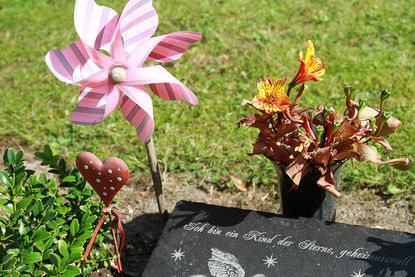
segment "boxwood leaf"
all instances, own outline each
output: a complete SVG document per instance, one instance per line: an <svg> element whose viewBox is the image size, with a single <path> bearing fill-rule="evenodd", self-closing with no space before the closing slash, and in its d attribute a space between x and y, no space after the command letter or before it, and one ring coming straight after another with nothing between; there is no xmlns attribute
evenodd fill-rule
<svg viewBox="0 0 415 277"><path fill-rule="evenodd" d="M52 237L50 238L44 242L45 249L49 249L51 246L54 240L54 238Z"/></svg>
<svg viewBox="0 0 415 277"><path fill-rule="evenodd" d="M41 268L41 269L43 272L49 274L46 276L52 276L54 272L53 271L53 265L51 264L44 264Z"/></svg>
<svg viewBox="0 0 415 277"><path fill-rule="evenodd" d="M9 150L8 148L7 153L8 164L15 164L16 162L16 156L14 150L10 149Z"/></svg>
<svg viewBox="0 0 415 277"><path fill-rule="evenodd" d="M30 271L30 266L28 265L22 265L20 266L19 266L15 269L19 272L28 271ZM29 274L22 274L21 276L29 275L30 276Z"/></svg>
<svg viewBox="0 0 415 277"><path fill-rule="evenodd" d="M50 258L50 254L54 251L51 249L47 249L47 250L43 252L43 260L46 260Z"/></svg>
<svg viewBox="0 0 415 277"><path fill-rule="evenodd" d="M67 243L63 240L59 240L58 243L58 248L61 255L65 258L67 258L69 256L68 247Z"/></svg>
<svg viewBox="0 0 415 277"><path fill-rule="evenodd" d="M81 260L82 256L83 253L81 252L77 252L75 253L71 253L69 257L68 262L69 263L77 262L77 261ZM83 251L83 248L82 249Z"/></svg>
<svg viewBox="0 0 415 277"><path fill-rule="evenodd" d="M44 200L43 198L44 202L44 209L47 210L49 206L53 205L55 201L55 198L50 196L48 198L47 196Z"/></svg>
<svg viewBox="0 0 415 277"><path fill-rule="evenodd" d="M32 208L32 212L34 217L36 217L42 210L43 212L43 205L41 200L39 199L38 198Z"/></svg>
<svg viewBox="0 0 415 277"><path fill-rule="evenodd" d="M77 198L75 195L69 194L64 196L66 197L65 198L69 200L73 200Z"/></svg>
<svg viewBox="0 0 415 277"><path fill-rule="evenodd" d="M82 219L82 225L81 229L83 230L92 228L91 227L91 224L98 218L94 215L90 216L88 214L84 214L83 218Z"/></svg>
<svg viewBox="0 0 415 277"><path fill-rule="evenodd" d="M61 171L65 171L66 169L66 163L64 159L60 159L59 164L59 168Z"/></svg>
<svg viewBox="0 0 415 277"><path fill-rule="evenodd" d="M46 158L48 159L52 159L53 155L53 153L49 145L45 145L44 148L44 152L43 152Z"/></svg>
<svg viewBox="0 0 415 277"><path fill-rule="evenodd" d="M9 277L9 276L14 277L20 277L20 273L18 271L14 270L12 270L8 276Z"/></svg>
<svg viewBox="0 0 415 277"><path fill-rule="evenodd" d="M3 264L6 263L16 255L13 253L9 253L7 254L3 257L2 262Z"/></svg>
<svg viewBox="0 0 415 277"><path fill-rule="evenodd" d="M78 248L80 247L82 248L85 242L82 242L78 240L77 240L73 242L70 248L71 250L71 254L74 248Z"/></svg>
<svg viewBox="0 0 415 277"><path fill-rule="evenodd" d="M18 162L22 161L23 156L24 154L23 150L20 150L16 155L16 161Z"/></svg>
<svg viewBox="0 0 415 277"><path fill-rule="evenodd" d="M13 203L11 202L7 199L0 199L0 207L2 207L5 211L9 213L9 214L13 212Z"/></svg>
<svg viewBox="0 0 415 277"><path fill-rule="evenodd" d="M3 171L0 171L0 181L5 185L9 187L12 185L12 179L11 179L9 174Z"/></svg>
<svg viewBox="0 0 415 277"><path fill-rule="evenodd" d="M42 226L42 227L35 231L32 238L34 242L39 241L43 241L47 239L51 236L51 233L45 231L45 227Z"/></svg>
<svg viewBox="0 0 415 277"><path fill-rule="evenodd" d="M81 241L81 242L85 243L87 239L88 239L92 236L93 232L90 230L88 230L86 231L77 237L77 241Z"/></svg>
<svg viewBox="0 0 415 277"><path fill-rule="evenodd" d="M24 221L20 219L18 223L19 227L19 234L23 236L23 235L27 234L31 230L30 226L29 226L23 222Z"/></svg>
<svg viewBox="0 0 415 277"><path fill-rule="evenodd" d="M11 222L15 221L17 219L23 214L23 210L22 209L18 209L20 210L17 210L11 214L10 219Z"/></svg>
<svg viewBox="0 0 415 277"><path fill-rule="evenodd" d="M15 265L17 261L16 257L14 257L14 255L7 254L3 259L3 262L1 266L1 269L7 271L9 271L15 268Z"/></svg>
<svg viewBox="0 0 415 277"><path fill-rule="evenodd" d="M74 182L76 181L76 177L71 175L69 176L67 176L63 178L62 182Z"/></svg>
<svg viewBox="0 0 415 277"><path fill-rule="evenodd" d="M33 197L29 196L27 197L26 197L22 199L18 202L16 206L18 208L16 209L21 209L25 210L30 204L32 200L32 198Z"/></svg>
<svg viewBox="0 0 415 277"><path fill-rule="evenodd" d="M51 219L55 218L55 217L57 213L54 211L48 211L42 219L41 223L44 224L51 221Z"/></svg>
<svg viewBox="0 0 415 277"><path fill-rule="evenodd" d="M61 263L60 265L57 269L58 272L61 273L65 272L65 271L67 267L67 258L63 258L61 261Z"/></svg>
<svg viewBox="0 0 415 277"><path fill-rule="evenodd" d="M58 255L54 253L50 253L49 258L53 265L57 268L59 267L61 263L61 259Z"/></svg>
<svg viewBox="0 0 415 277"><path fill-rule="evenodd" d="M20 249L16 248L11 248L6 251L7 254L11 254L15 256L18 256L19 252L20 254Z"/></svg>
<svg viewBox="0 0 415 277"><path fill-rule="evenodd" d="M27 174L25 171L22 172L16 175L15 180L15 186L19 186L20 187L23 181Z"/></svg>
<svg viewBox="0 0 415 277"><path fill-rule="evenodd" d="M84 250L84 248L82 247L71 247L70 249L71 255L74 254L82 254Z"/></svg>
<svg viewBox="0 0 415 277"><path fill-rule="evenodd" d="M61 276L68 277L72 277L77 276L81 274L81 271L76 267L72 265L69 265L63 273L63 275Z"/></svg>
<svg viewBox="0 0 415 277"><path fill-rule="evenodd" d="M33 253L26 255L25 261L23 261L27 264L35 263L38 262L42 261L42 254L38 252L33 252Z"/></svg>
<svg viewBox="0 0 415 277"><path fill-rule="evenodd" d="M71 235L75 237L76 233L77 234L79 230L79 223L77 219L73 219L70 226L70 231Z"/></svg>
<svg viewBox="0 0 415 277"><path fill-rule="evenodd" d="M47 222L47 227L51 229L55 229L58 228L58 224L55 220L51 220L51 222L50 220L48 224Z"/></svg>
<svg viewBox="0 0 415 277"><path fill-rule="evenodd" d="M43 252L45 249L45 247L43 241L36 241L35 243L34 241L34 245L39 251Z"/></svg>
<svg viewBox="0 0 415 277"><path fill-rule="evenodd" d="M30 246L26 248L22 250L21 250L20 254L23 256L25 256L29 254L33 253L33 248L34 247Z"/></svg>

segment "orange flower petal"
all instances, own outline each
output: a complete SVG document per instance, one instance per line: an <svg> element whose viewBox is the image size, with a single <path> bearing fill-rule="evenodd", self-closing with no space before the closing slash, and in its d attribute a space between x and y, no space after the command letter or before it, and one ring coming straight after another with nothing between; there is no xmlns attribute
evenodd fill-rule
<svg viewBox="0 0 415 277"><path fill-rule="evenodd" d="M310 80L317 81L321 81L322 79L318 78L325 74L325 66L318 57L317 58L314 54L315 51L314 46L311 40L307 39L307 50L305 59L302 52L300 52L299 59L301 64L299 69L296 75L291 84L296 85Z"/></svg>

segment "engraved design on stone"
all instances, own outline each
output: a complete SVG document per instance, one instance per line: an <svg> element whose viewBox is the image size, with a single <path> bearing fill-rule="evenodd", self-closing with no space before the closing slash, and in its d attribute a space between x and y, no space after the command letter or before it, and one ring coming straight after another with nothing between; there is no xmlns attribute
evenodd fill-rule
<svg viewBox="0 0 415 277"><path fill-rule="evenodd" d="M275 266L278 262L277 263L277 258L274 258L272 253L270 257L266 256L264 260L263 258L264 264L264 265L268 266L267 267L267 268L274 267L275 267Z"/></svg>
<svg viewBox="0 0 415 277"><path fill-rule="evenodd" d="M175 251L171 253L172 256L170 257L176 261L178 260L182 260L182 259L184 256L184 251L180 250L182 249L180 247L179 250L173 250Z"/></svg>
<svg viewBox="0 0 415 277"><path fill-rule="evenodd" d="M360 268L358 272L353 271L353 274L349 276L354 277L362 277L366 275L366 274L361 272L361 270Z"/></svg>

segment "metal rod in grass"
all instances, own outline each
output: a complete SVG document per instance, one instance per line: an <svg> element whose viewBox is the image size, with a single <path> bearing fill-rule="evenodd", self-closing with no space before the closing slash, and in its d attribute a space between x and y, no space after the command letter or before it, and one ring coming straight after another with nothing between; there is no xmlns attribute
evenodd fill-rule
<svg viewBox="0 0 415 277"><path fill-rule="evenodd" d="M99 123L112 113L119 106L122 114L136 128L138 138L146 145L160 214L165 216L167 213L152 135L154 129L153 110L151 91L156 95L166 100L185 100L192 104L198 104L198 100L190 90L160 65L151 66L144 63L149 60L157 62L170 62L179 59L190 45L200 40L202 35L192 32L176 32L155 37L151 37L158 27L158 16L150 1L146 1L145 5L136 5L137 0L128 1L120 17L112 8L97 5L94 0L77 0L75 5L74 18L75 27L80 39L62 50L53 50L48 52L45 58L46 63L53 74L60 80L67 83L81 86L81 92L78 105L72 112L70 118L73 123L83 125L94 125ZM141 16L145 13L149 15L144 22ZM93 19L89 16L94 13Z"/></svg>
<svg viewBox="0 0 415 277"><path fill-rule="evenodd" d="M151 137L149 141L145 144L148 158L152 176L153 184L156 196L159 211L162 216L163 221L167 220L168 214L165 202L165 197L164 195L162 182L157 159L155 147L153 138Z"/></svg>

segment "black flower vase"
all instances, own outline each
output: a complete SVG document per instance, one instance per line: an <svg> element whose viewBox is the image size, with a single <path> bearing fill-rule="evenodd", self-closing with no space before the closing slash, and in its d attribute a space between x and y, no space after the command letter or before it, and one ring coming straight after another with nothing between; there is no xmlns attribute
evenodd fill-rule
<svg viewBox="0 0 415 277"><path fill-rule="evenodd" d="M302 217L313 218L325 221L335 221L337 199L330 193L318 186L316 182L320 178L321 174L318 170L314 168L305 176L301 179L299 186L296 190L290 190L293 184L293 182L290 177L286 174L284 170L286 166L280 164L274 163L278 175L281 206L283 215L293 217ZM331 166L335 183L336 190L339 186L339 176L343 162Z"/></svg>

